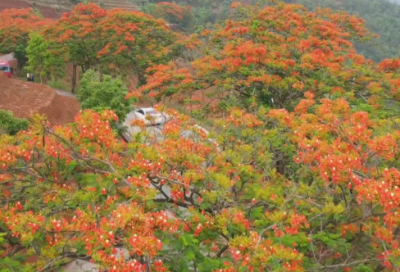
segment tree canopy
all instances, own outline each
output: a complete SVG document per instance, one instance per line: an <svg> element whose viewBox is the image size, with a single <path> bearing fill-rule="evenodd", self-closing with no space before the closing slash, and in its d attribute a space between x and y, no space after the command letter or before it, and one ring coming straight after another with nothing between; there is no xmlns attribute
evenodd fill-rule
<svg viewBox="0 0 400 272"><path fill-rule="evenodd" d="M165 21L156 19L141 12L121 10L122 9L107 10L102 8L98 5L91 3L86 4L80 3L69 12L64 14L60 19L43 30L41 34L48 45L48 51L57 56L63 56L65 62L72 62L74 71L79 67L84 72L90 69L95 69L104 73L123 76L134 72L142 82L145 69L153 65L168 62L178 51L180 47L178 43L179 37L167 27ZM30 57L37 58L41 51L32 51ZM73 72L73 90L76 80L76 72Z"/></svg>
<svg viewBox="0 0 400 272"><path fill-rule="evenodd" d="M39 30L46 25L51 21L44 19L32 9L8 9L0 12L0 21L2 22L0 26L0 53L14 53L16 57L19 62L20 68L24 65L26 61L25 51L29 38L29 34L33 31Z"/></svg>
<svg viewBox="0 0 400 272"><path fill-rule="evenodd" d="M34 71L39 77L41 82L43 82L43 79L49 79L51 76L56 77L61 77L65 75L65 57L63 54L59 54L61 46L56 44L50 40L46 40L43 35L41 35L36 32L31 32L29 41L26 50L26 54L28 59L26 69L29 71Z"/></svg>
<svg viewBox="0 0 400 272"><path fill-rule="evenodd" d="M399 120L387 120L383 123L361 111L353 111L344 99L316 99L310 94L294 111L261 109L253 115L237 108L231 110L226 119L216 120L211 133L207 136L188 117L169 111L173 118L163 129L163 141L157 141L144 134L127 144L117 139L109 124L119 118L109 110L99 113L87 110L78 115L75 124L51 128L37 118L29 130L14 137L0 137L0 151L2 208L0 213L2 238L9 244L30 248L28 252L18 251L13 255L14 261L19 256L36 256L35 261L22 265L28 271L47 271L75 259L90 259L102 268L112 271L280 271L303 271L331 269L365 271L378 271L398 267L398 228L400 199L398 145L400 134L396 129ZM192 130L199 137L187 138L180 136L181 130ZM128 251L128 257L119 254L121 247Z"/></svg>
<svg viewBox="0 0 400 272"><path fill-rule="evenodd" d="M194 17L192 13L192 8L189 6L181 6L174 3L166 2L160 2L152 5L145 6L144 10L156 18L162 18L172 25L178 26L180 30L189 31L193 31Z"/></svg>
<svg viewBox="0 0 400 272"><path fill-rule="evenodd" d="M248 108L255 104L262 104L275 108L293 109L306 91L311 91L320 96L341 93L357 95L364 92L372 79L380 74L373 75L374 64L357 53L352 43L353 40L362 39L372 35L365 27L361 19L345 13L334 13L326 9L310 12L302 6L277 3L264 6L250 6L236 3L231 18L212 29L203 31L204 43L200 48L204 50L204 56L192 62L192 69L178 67L173 61L167 65L158 65L148 69L149 76L146 84L137 91L160 98L169 96L182 97L189 101L193 94L211 86L218 88L209 95L221 102L219 104L223 109L235 105Z"/></svg>
<svg viewBox="0 0 400 272"><path fill-rule="evenodd" d="M380 35L380 39L373 39L370 41L356 44L357 51L369 59L379 62L386 58L399 57L398 45L400 41L400 37L397 30L399 27L400 21L398 17L400 10L400 1L380 0L349 0L345 1L327 0L282 0L287 3L298 4L303 5L309 9L314 10L318 8L330 8L336 11L343 11L357 16L365 20L366 27L371 31ZM204 26L222 22L229 16L229 6L236 0L215 0L211 1L205 0L200 1L194 0L175 0L174 3L185 6L189 4L192 8L192 12L195 19L195 24L197 31L201 31ZM130 0L139 5L148 2L152 4L162 2L162 0ZM261 1L255 0L237 1L246 4L254 4ZM144 4L143 8L145 11L149 4Z"/></svg>
<svg viewBox="0 0 400 272"><path fill-rule="evenodd" d="M108 75L103 75L101 79L99 74L92 70L88 70L83 76L80 82L80 86L78 92L78 100L80 101L82 109L92 109L96 111L111 110L118 116L120 122L123 122L125 117L132 109L132 99L126 99L128 92L121 79L114 79Z"/></svg>
<svg viewBox="0 0 400 272"><path fill-rule="evenodd" d="M81 65L99 68L99 74L87 69L78 95L84 109L76 117L73 124L51 127L42 115L33 116L29 128L14 135L0 135L0 249L0 267L7 271L53 271L74 260L89 260L100 270L115 272L179 271L219 272L265 271L284 272L322 271L396 271L400 269L399 229L400 217L400 118L400 59L386 59L376 64L357 53L351 42L371 36L360 17L321 8L313 13L302 6L272 1L262 7L233 3L232 18L201 33L202 38L190 40L201 55L187 68L176 62L165 63L177 44L158 45L158 36L150 36L152 25L168 38L170 33L163 23L141 13L106 11L94 5L79 5L74 13L64 16L59 25L49 27L43 34L52 37L50 45L54 45L57 37L68 45L60 52ZM193 97L210 85L214 90L204 103L217 100L221 115L202 103L203 110L213 114L210 127L205 131L194 118L168 108L162 103L154 108L171 116L158 133L144 127L127 142L121 140L112 125L122 119L130 103L121 100L127 93L120 81L105 75L101 60L110 61L114 56L116 65L136 65L144 57L143 67L148 72L147 83L126 98L138 95L181 100L192 103ZM116 39L117 45L94 39L96 30L99 37ZM139 35L129 38L148 21L150 26ZM88 48L78 37L88 37ZM80 55L83 49L88 51L88 56ZM36 44L43 36L35 36ZM116 16L113 26L110 16Z"/></svg>

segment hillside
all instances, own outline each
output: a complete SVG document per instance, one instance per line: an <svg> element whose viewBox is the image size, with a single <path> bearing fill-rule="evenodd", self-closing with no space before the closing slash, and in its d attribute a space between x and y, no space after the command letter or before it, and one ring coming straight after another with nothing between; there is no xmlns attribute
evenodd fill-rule
<svg viewBox="0 0 400 272"><path fill-rule="evenodd" d="M11 8L23 8L36 7L41 13L45 18L56 19L60 17L62 13L67 11L71 8L73 4L68 0L0 0L0 11ZM105 5L103 6L108 9L118 8L130 10L137 10L140 8L127 0L94 0L89 2Z"/></svg>
<svg viewBox="0 0 400 272"><path fill-rule="evenodd" d="M103 4L105 8L111 9L112 8L120 8L130 10L139 10L139 7L130 2L126 0L92 0L91 2L99 4Z"/></svg>
<svg viewBox="0 0 400 272"><path fill-rule="evenodd" d="M40 113L46 116L52 125L62 125L68 123L73 122L75 115L80 111L80 106L76 99L59 95L52 88L40 84L29 82L25 82L15 79L7 79L1 72L0 77L0 109L11 111L16 117L23 118L27 118L36 113Z"/></svg>
<svg viewBox="0 0 400 272"><path fill-rule="evenodd" d="M47 6L49 5L43 5L37 4L36 7L41 13L45 18L53 19L57 19L61 16L62 12L67 11L61 6L53 5ZM14 8L22 9L23 8L32 8L33 6L30 2L26 1L18 0L0 0L0 11L7 9Z"/></svg>

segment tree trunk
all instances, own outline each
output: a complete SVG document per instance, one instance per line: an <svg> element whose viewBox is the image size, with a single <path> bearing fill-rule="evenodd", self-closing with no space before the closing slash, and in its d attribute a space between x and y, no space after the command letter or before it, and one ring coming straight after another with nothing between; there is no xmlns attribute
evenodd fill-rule
<svg viewBox="0 0 400 272"><path fill-rule="evenodd" d="M72 81L71 92L74 93L75 93L76 81L76 72L77 66L74 62L73 64L73 68Z"/></svg>

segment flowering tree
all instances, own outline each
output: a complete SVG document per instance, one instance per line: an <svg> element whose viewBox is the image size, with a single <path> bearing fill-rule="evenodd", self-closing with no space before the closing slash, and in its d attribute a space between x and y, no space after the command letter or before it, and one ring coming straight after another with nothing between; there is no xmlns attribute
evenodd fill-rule
<svg viewBox="0 0 400 272"><path fill-rule="evenodd" d="M192 26L194 18L190 6L181 6L177 4L168 2L160 2L155 5L154 9L151 13L154 17L158 18L162 18L171 24L178 25L181 29L186 30L190 29Z"/></svg>
<svg viewBox="0 0 400 272"><path fill-rule="evenodd" d="M110 111L98 113L88 110L80 113L72 125L50 128L39 116L27 132L0 138L0 180L1 192L0 229L9 258L16 260L19 255L30 256L30 262L22 265L29 270L48 271L74 259L90 259L101 268L113 271L292 271L330 270L381 271L385 269L398 269L399 171L398 143L400 139L396 121L373 119L366 112L352 111L345 100L316 99L310 92L291 114L285 110L259 110L254 115L237 108L231 110L227 118L215 121L215 127L207 134L186 116L168 111L173 118L164 126L162 142L143 132L127 144L118 139L109 124L118 118ZM179 133L185 130L194 131L189 139ZM121 247L130 253L121 255Z"/></svg>
<svg viewBox="0 0 400 272"><path fill-rule="evenodd" d="M4 135L0 138L0 245L0 266L15 271L50 271L76 259L90 260L104 271L206 271L221 272L254 271L394 271L400 270L399 234L400 210L399 120L398 115L400 60L387 60L375 66L354 53L347 33L352 30L363 36L364 30L353 17L322 12L318 15L304 12L298 7L276 4L260 10L242 10L243 19L254 15L250 21L227 22L228 40L225 32L216 32L210 41L213 49L208 56L195 62L198 75L193 75L189 69L160 65L150 68L156 73L140 91L150 90L157 96L189 93L207 85L215 73L218 86L235 98L247 91L246 79L255 92L263 90L273 99L274 107L284 106L288 109L272 109L255 105L247 108L231 107L226 117L215 120L208 133L188 117L173 110L165 110L171 117L157 137L144 129L128 143L121 141L111 126L119 117L111 111L95 112L89 109L79 113L74 124L50 128L42 117L35 116L29 129L14 136ZM297 22L309 22L304 27L313 34L295 37L306 48L303 53L292 43L277 43L289 32L296 36L299 30L286 30L283 24L291 18ZM255 34L259 43L241 42ZM277 29L267 34L266 22ZM265 58L262 65L253 50ZM290 65L288 53L294 56L294 66ZM240 71L231 65L240 60ZM218 50L217 42L227 42ZM278 76L286 84L277 85ZM278 19L290 13L285 22ZM332 21L319 20L319 15ZM351 27L345 32L340 26ZM217 51L225 59L218 59Z"/></svg>
<svg viewBox="0 0 400 272"><path fill-rule="evenodd" d="M76 68L80 67L84 73L87 69L96 69L111 75L121 75L134 72L141 79L146 68L153 65L168 62L176 52L174 44L178 38L163 22L141 12L121 10L117 9L108 11L95 4L85 4L79 3L69 13L65 13L56 23L49 26L43 33L45 40L61 45L63 49L57 50L56 54L66 54L65 61L73 62L73 90L76 82Z"/></svg>
<svg viewBox="0 0 400 272"><path fill-rule="evenodd" d="M139 90L160 98L173 95L189 97L193 93L214 85L216 90L211 94L214 99L218 98L224 108L235 105L248 108L255 103L267 105L271 107L293 109L306 91L312 91L318 96L353 92L356 96L365 90L370 82L375 80L373 63L356 54L352 41L366 39L372 35L366 29L361 19L345 13L335 13L329 10L321 9L314 13L299 5L291 5L272 1L264 6L248 6L237 3L233 4L232 18L210 30L203 31L205 56L192 62L192 71L178 67L173 63L166 65L159 65L148 69L148 83Z"/></svg>
<svg viewBox="0 0 400 272"><path fill-rule="evenodd" d="M0 26L0 53L14 53L17 58L19 62L19 66L22 67L26 61L25 52L26 47L29 39L29 33L32 31L41 29L44 26L48 24L51 20L44 19L33 10L29 8L30 9L7 9L0 12L0 21L2 22Z"/></svg>

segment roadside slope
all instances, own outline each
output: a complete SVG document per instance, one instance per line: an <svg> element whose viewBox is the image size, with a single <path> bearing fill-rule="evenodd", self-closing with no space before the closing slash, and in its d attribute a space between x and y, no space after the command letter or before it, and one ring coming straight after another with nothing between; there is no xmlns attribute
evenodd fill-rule
<svg viewBox="0 0 400 272"><path fill-rule="evenodd" d="M13 112L16 117L23 118L27 118L36 113L40 113L46 115L49 122L53 125L60 125L73 122L76 115L79 112L80 108L79 102L73 98L60 95L54 90L47 86L35 83L22 81L15 79L9 79L0 72L0 109L7 110Z"/></svg>

